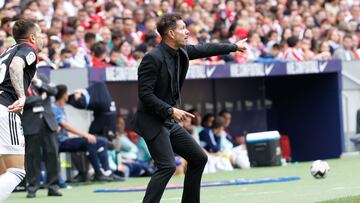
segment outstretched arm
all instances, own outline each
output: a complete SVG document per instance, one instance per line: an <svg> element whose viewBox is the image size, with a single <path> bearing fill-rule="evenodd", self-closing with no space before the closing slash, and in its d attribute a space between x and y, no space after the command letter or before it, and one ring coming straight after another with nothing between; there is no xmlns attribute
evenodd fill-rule
<svg viewBox="0 0 360 203"><path fill-rule="evenodd" d="M24 88L23 73L24 75L23 70L25 67L25 61L21 58L17 56L15 56L12 61L9 67L10 78L12 85L15 90L18 97L18 99L14 103L7 107L10 112L21 112L23 109L25 102L26 98Z"/></svg>
<svg viewBox="0 0 360 203"><path fill-rule="evenodd" d="M248 39L244 39L239 41L234 44L216 43L210 43L195 45L188 45L184 47L187 52L190 60L207 57L221 55L228 54L231 52L239 51L243 53L246 49L246 40Z"/></svg>

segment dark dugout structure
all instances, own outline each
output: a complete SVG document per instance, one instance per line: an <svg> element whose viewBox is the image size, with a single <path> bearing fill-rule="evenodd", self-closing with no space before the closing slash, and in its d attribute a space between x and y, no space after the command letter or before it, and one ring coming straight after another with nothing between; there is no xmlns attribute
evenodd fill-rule
<svg viewBox="0 0 360 203"><path fill-rule="evenodd" d="M258 63L238 64L230 64L214 66L193 66L189 68L187 79L182 90L182 102L181 107L185 109L196 108L203 114L208 113L216 113L223 109L230 111L233 117L230 130L232 135L244 135L245 133L277 130L282 134L289 136L292 150L292 161L306 161L320 159L339 158L343 150L343 131L341 93L342 87L341 75L342 63L338 60L324 61L282 62L262 64ZM137 97L137 68L115 68L83 70L88 72L89 82L105 81L112 97L116 103L118 112L128 115L129 120L136 109Z"/></svg>

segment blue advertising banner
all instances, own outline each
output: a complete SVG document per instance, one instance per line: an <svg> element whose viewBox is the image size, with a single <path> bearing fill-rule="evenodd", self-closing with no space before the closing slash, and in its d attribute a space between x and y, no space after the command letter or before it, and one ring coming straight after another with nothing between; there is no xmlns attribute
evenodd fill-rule
<svg viewBox="0 0 360 203"><path fill-rule="evenodd" d="M257 63L235 64L211 65L190 65L186 78L189 79L206 79L229 78L256 77L278 76L289 75L316 74L341 71L342 65L340 60L330 60L326 61L301 61L266 63ZM92 81L137 81L137 67L110 67L105 69L90 69L89 74L89 80Z"/></svg>

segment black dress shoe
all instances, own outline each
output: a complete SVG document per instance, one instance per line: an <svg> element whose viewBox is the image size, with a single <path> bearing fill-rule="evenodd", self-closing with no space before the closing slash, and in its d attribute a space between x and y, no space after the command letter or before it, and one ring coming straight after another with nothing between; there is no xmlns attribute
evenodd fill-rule
<svg viewBox="0 0 360 203"><path fill-rule="evenodd" d="M62 193L60 191L56 190L49 190L48 192L48 196L62 196Z"/></svg>
<svg viewBox="0 0 360 203"><path fill-rule="evenodd" d="M36 193L34 192L28 192L26 198L35 198L36 197Z"/></svg>

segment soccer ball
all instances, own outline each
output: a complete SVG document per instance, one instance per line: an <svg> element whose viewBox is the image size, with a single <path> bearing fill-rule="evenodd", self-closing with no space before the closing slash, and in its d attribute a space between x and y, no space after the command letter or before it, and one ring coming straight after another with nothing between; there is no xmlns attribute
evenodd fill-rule
<svg viewBox="0 0 360 203"><path fill-rule="evenodd" d="M326 161L318 160L317 160L312 163L310 170L312 176L317 179L325 178L328 174L330 170L330 168L327 162Z"/></svg>

